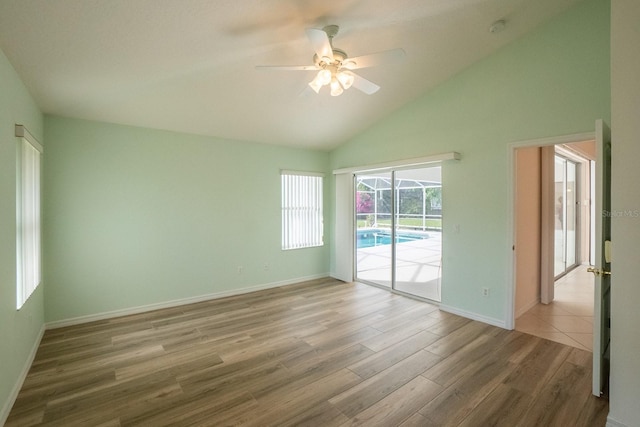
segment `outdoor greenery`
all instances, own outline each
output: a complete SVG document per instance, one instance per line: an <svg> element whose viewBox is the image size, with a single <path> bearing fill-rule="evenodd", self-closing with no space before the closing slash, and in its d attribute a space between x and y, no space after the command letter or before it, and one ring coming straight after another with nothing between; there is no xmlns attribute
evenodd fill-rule
<svg viewBox="0 0 640 427"><path fill-rule="evenodd" d="M423 196L425 200L426 215L440 214L442 202L441 187L433 187L431 188L412 188L399 190L399 213L406 214L423 215ZM376 202L372 198L377 197L377 213L391 213L391 190L379 191L377 195L373 192L358 188L356 195L356 209L357 213L373 213Z"/></svg>
<svg viewBox="0 0 640 427"><path fill-rule="evenodd" d="M400 206L399 211L403 214L422 214L423 204L423 189L406 189L400 190L400 195L399 200ZM441 188L424 188L424 195L427 215L436 214L440 214L442 201L441 194Z"/></svg>
<svg viewBox="0 0 640 427"><path fill-rule="evenodd" d="M422 227L422 218L400 218L399 223L399 227L405 227L418 228ZM442 220L439 218L427 218L425 221L425 226L430 229L440 229L442 226ZM361 228L373 225L373 221L369 219L358 219L357 223L357 227ZM376 225L390 227L391 223L391 219L379 219Z"/></svg>
<svg viewBox="0 0 640 427"><path fill-rule="evenodd" d="M399 222L398 226L417 227L422 227L422 218L400 218L398 222ZM431 228L441 228L442 222L441 218L426 218L425 223L426 227ZM385 219L383 220L378 220L378 225L389 226L391 225L391 219Z"/></svg>
<svg viewBox="0 0 640 427"><path fill-rule="evenodd" d="M442 225L441 215L442 197L441 187L415 187L413 188L401 188L398 192L398 212L400 216L398 227L416 228L441 229ZM376 191L360 182L357 187L356 200L357 224L358 228L376 226L391 227L391 206L392 191L388 188ZM431 217L425 218L423 223L423 215Z"/></svg>

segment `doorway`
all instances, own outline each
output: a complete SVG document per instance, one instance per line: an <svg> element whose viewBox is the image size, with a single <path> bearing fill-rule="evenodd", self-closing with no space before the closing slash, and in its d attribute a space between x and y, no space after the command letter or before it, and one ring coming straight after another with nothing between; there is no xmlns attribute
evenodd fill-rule
<svg viewBox="0 0 640 427"><path fill-rule="evenodd" d="M525 147L516 149L516 247L521 249L516 251L516 292L515 329L524 332L585 350L592 351L593 335L594 287L593 277L586 271L594 243L593 222L593 183L592 164L595 160L595 141L582 141L541 147ZM545 261L550 272L550 288L544 296L544 279ZM546 232L548 243L543 242ZM532 215L532 210L540 216Z"/></svg>
<svg viewBox="0 0 640 427"><path fill-rule="evenodd" d="M509 162L513 179L509 181L509 191L511 198L509 205L509 227L513 244L511 258L511 270L512 285L509 289L512 305L507 314L507 328L516 328L516 319L521 312L518 303L518 297L522 289L520 282L522 270L518 268L523 246L520 238L519 209L521 204L519 199L522 195L533 194L532 198L539 201L540 222L540 239L535 239L540 245L539 257L527 258L527 262L539 262L539 280L533 284L539 283L540 297L547 307L554 309L554 282L553 269L554 233L553 220L555 215L553 207L554 181L553 165L556 145L561 144L570 144L579 147L581 141L595 145L595 153L589 163L591 173L590 206L579 208L591 212L592 233L591 248L582 252L584 257L595 264L585 270L593 274L592 327L592 393L596 396L602 396L607 387L609 377L611 306L611 218L608 214L611 210L611 132L608 126L602 119L595 121L595 131L591 133L579 134L509 144ZM538 156L540 180L539 191L540 197L535 197L536 191L521 191L520 186L518 159L519 149L532 149ZM555 316L560 317L562 313L555 312Z"/></svg>
<svg viewBox="0 0 640 427"><path fill-rule="evenodd" d="M437 302L441 302L442 217L442 188L441 165L424 167L399 168L378 172L355 174L355 264L356 280L389 289L396 292L419 298Z"/></svg>

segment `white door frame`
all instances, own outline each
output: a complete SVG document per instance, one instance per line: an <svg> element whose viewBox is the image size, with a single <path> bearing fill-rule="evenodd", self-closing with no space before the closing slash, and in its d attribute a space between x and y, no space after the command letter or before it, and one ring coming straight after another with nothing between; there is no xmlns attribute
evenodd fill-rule
<svg viewBox="0 0 640 427"><path fill-rule="evenodd" d="M513 142L507 145L508 154L507 181L508 200L507 201L507 248L515 248L516 237L515 218L516 186L515 187L516 171L516 149L527 147L538 147L551 146L593 140L595 139L595 132L588 132L537 139L526 140ZM506 329L513 330L515 325L516 268L515 265L516 261L515 250L509 250L507 256L507 281L508 285L506 294L507 300L505 318L505 325Z"/></svg>

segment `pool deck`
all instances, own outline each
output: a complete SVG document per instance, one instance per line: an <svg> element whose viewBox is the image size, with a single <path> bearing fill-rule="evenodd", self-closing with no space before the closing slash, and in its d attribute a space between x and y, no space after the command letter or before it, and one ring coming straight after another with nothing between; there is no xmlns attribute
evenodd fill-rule
<svg viewBox="0 0 640 427"><path fill-rule="evenodd" d="M440 302L441 256L441 232L435 231L427 231L430 238L398 243L396 247L397 258L396 267L396 289L400 291L405 292L424 298ZM382 245L357 249L357 279L363 280L387 287L391 287L391 245Z"/></svg>

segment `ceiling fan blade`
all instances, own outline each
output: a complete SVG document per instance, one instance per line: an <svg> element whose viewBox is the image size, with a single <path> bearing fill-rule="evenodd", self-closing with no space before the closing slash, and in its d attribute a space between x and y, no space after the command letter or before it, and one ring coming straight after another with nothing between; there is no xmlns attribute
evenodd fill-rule
<svg viewBox="0 0 640 427"><path fill-rule="evenodd" d="M315 65L302 65L298 66L256 66L256 69L263 70L275 70L296 71L300 71L319 70L319 68Z"/></svg>
<svg viewBox="0 0 640 427"><path fill-rule="evenodd" d="M327 34L324 30L316 29L307 29L306 33L319 59L326 57L333 61L334 59L333 54L333 50L331 46L329 38Z"/></svg>
<svg viewBox="0 0 640 427"><path fill-rule="evenodd" d="M372 82L352 72L354 79L352 86L369 95L377 92L381 87Z"/></svg>
<svg viewBox="0 0 640 427"><path fill-rule="evenodd" d="M405 51L400 48L389 50L362 56L350 58L348 58L343 62L342 67L351 70L369 67L381 64L385 64L403 59L406 55Z"/></svg>

